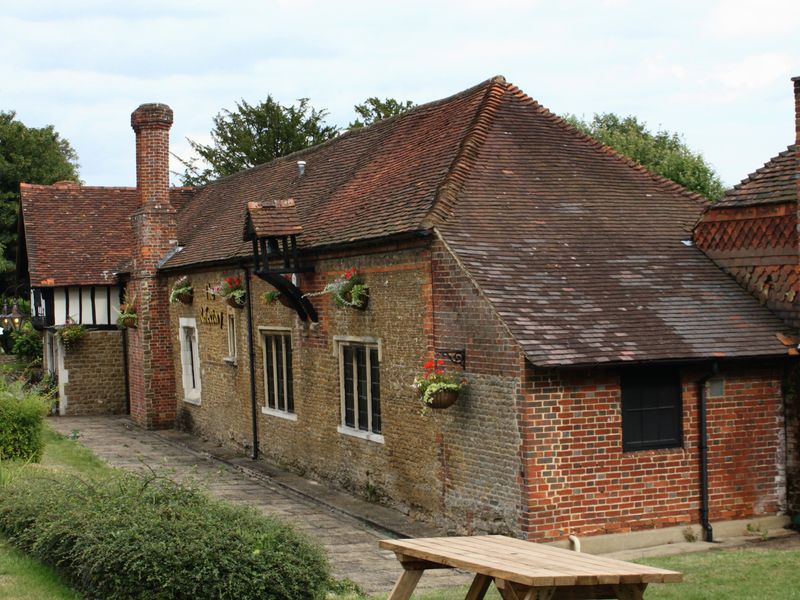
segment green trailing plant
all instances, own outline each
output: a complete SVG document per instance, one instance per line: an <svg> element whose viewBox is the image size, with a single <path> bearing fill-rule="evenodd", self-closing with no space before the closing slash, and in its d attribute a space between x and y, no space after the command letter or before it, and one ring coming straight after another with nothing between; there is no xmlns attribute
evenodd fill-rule
<svg viewBox="0 0 800 600"><path fill-rule="evenodd" d="M169 300L170 303L183 303L187 304L192 301L194 290L192 285L187 276L182 276L176 281L171 290Z"/></svg>
<svg viewBox="0 0 800 600"><path fill-rule="evenodd" d="M369 298L369 287L354 267L346 270L339 276L324 287L322 291L304 295L307 297L317 296L325 294L332 294L334 302L339 308L349 307L361 309L365 309Z"/></svg>
<svg viewBox="0 0 800 600"><path fill-rule="evenodd" d="M74 322L68 318L65 324L56 330L55 336L60 339L66 349L71 349L76 347L87 333L86 328L82 325Z"/></svg>
<svg viewBox="0 0 800 600"><path fill-rule="evenodd" d="M118 472L84 478L68 473L21 467L19 475L0 482L0 533L21 550L54 567L86 598L123 598L127 600L184 600L206 598L232 599L324 600L331 584L329 565L320 547L287 524L259 514L254 510L213 500L194 487L175 483L155 471L142 475Z"/></svg>
<svg viewBox="0 0 800 600"><path fill-rule="evenodd" d="M281 292L275 290L271 290L273 291L264 292L261 296L262 303L265 305L271 305L278 301L281 296Z"/></svg>
<svg viewBox="0 0 800 600"><path fill-rule="evenodd" d="M25 389L19 382L11 383L0 377L0 460L17 459L36 462L40 459L44 444L42 438L43 418L48 412L50 405L49 399L37 393L35 389Z"/></svg>
<svg viewBox="0 0 800 600"><path fill-rule="evenodd" d="M457 393L461 391L467 384L467 380L455 374L447 372L445 366L445 362L441 359L429 360L424 364L424 372L416 376L413 385L420 392L423 403L423 409L430 407L436 394L443 391L451 391Z"/></svg>

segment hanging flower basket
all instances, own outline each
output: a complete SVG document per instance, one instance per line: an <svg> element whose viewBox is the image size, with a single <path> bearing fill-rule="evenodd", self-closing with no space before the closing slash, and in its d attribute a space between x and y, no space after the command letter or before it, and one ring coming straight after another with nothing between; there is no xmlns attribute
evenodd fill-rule
<svg viewBox="0 0 800 600"><path fill-rule="evenodd" d="M233 308L238 309L242 309L244 306L244 301L239 301L235 296L230 296L225 299L227 304Z"/></svg>
<svg viewBox="0 0 800 600"><path fill-rule="evenodd" d="M348 306L362 311L367 309L369 301L369 289L366 285L360 284L361 288L352 288L341 293L343 301L341 304L337 302L337 305L344 306ZM353 291L354 289L358 290L356 295Z"/></svg>
<svg viewBox="0 0 800 600"><path fill-rule="evenodd" d="M293 308L289 298L284 294L275 290L267 292L263 293L261 297L262 303L267 306L271 306L277 302L288 308Z"/></svg>
<svg viewBox="0 0 800 600"><path fill-rule="evenodd" d="M137 328L137 316L126 316L119 319L119 325L125 328Z"/></svg>
<svg viewBox="0 0 800 600"><path fill-rule="evenodd" d="M193 301L193 292L185 292L176 294L176 300L181 303L185 305L191 305Z"/></svg>
<svg viewBox="0 0 800 600"><path fill-rule="evenodd" d="M189 281L187 276L181 276L175 283L170 293L170 297L169 299L170 303L175 303L179 302L185 305L191 304L193 300L193 287Z"/></svg>
<svg viewBox="0 0 800 600"><path fill-rule="evenodd" d="M246 292L241 279L235 276L230 276L225 278L218 284L212 288L212 293L216 296L220 297L230 306L237 309L243 308L245 304Z"/></svg>
<svg viewBox="0 0 800 600"><path fill-rule="evenodd" d="M124 297L119 309L119 314L117 318L117 324L119 328L137 328L138 312L136 301L136 294L130 295L130 288L126 288L124 292Z"/></svg>
<svg viewBox="0 0 800 600"><path fill-rule="evenodd" d="M305 294L306 298L326 294L332 294L334 303L341 308L349 307L361 310L366 310L369 298L369 287L364 281L355 268L348 269L341 275L329 283L319 292Z"/></svg>
<svg viewBox="0 0 800 600"><path fill-rule="evenodd" d="M467 385L467 380L455 374L446 372L444 360L438 359L436 360L428 360L424 365L424 372L416 376L414 382L414 387L420 392L423 405L423 415L428 408L445 409L453 405L458 399L460 391Z"/></svg>
<svg viewBox="0 0 800 600"><path fill-rule="evenodd" d="M429 406L434 409L445 409L455 404L459 396L459 391L450 389L444 389L433 393L430 398Z"/></svg>

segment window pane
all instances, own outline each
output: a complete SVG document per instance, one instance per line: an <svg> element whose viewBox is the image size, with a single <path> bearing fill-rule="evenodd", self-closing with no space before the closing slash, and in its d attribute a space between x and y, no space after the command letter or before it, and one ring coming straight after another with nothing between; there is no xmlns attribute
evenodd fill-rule
<svg viewBox="0 0 800 600"><path fill-rule="evenodd" d="M370 367L370 380L371 388L370 392L372 416L372 433L381 433L381 418L380 395L379 365L378 356L378 352L376 348L369 349Z"/></svg>
<svg viewBox="0 0 800 600"><path fill-rule="evenodd" d="M366 350L364 346L355 346L358 382L357 386L358 400L358 429L368 431L368 408L367 385L367 379Z"/></svg>
<svg viewBox="0 0 800 600"><path fill-rule="evenodd" d="M673 369L650 368L624 372L621 378L623 450L631 450L679 446L681 442L681 424L682 414L681 391L679 373Z"/></svg>
<svg viewBox="0 0 800 600"><path fill-rule="evenodd" d="M345 425L351 427L355 427L354 403L353 390L353 347L348 345L342 346L343 358L343 372L344 394L345 416L344 414Z"/></svg>
<svg viewBox="0 0 800 600"><path fill-rule="evenodd" d="M273 357L273 336L264 336L265 358L265 384L267 396L267 404L269 408L275 408L274 389L274 385L273 368L274 364Z"/></svg>
<svg viewBox="0 0 800 600"><path fill-rule="evenodd" d="M284 336L284 344L286 359L286 366L287 370L286 375L287 389L286 406L286 410L291 413L294 413L293 397L293 385L292 364L292 360L291 337L287 335L288 336Z"/></svg>
<svg viewBox="0 0 800 600"><path fill-rule="evenodd" d="M194 349L194 328L190 327L184 327L185 344L187 355L187 364L190 376L189 378L190 389L196 389L195 364L196 359Z"/></svg>
<svg viewBox="0 0 800 600"><path fill-rule="evenodd" d="M283 339L282 336L273 336L275 344L275 355L277 379L276 384L277 406L278 410L285 411L284 383L285 376L284 371L283 354L282 343Z"/></svg>

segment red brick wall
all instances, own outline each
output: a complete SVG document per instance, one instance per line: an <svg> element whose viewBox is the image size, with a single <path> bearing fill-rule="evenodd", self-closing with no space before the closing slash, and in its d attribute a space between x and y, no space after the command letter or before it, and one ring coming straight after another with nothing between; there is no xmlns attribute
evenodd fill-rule
<svg viewBox="0 0 800 600"><path fill-rule="evenodd" d="M595 535L697 523L699 519L699 471L697 381L704 373L696 370L682 370L684 447L622 453L619 375L612 370L572 371L528 369L523 408L523 466L526 477L524 489L528 508L522 526L529 538L539 540L560 539L569 534ZM742 364L724 370L725 396L708 400L710 521L774 514L784 507L783 404L780 387L780 374L776 369Z"/></svg>
<svg viewBox="0 0 800 600"><path fill-rule="evenodd" d="M138 313L138 329L130 332L129 339L131 416L137 423L148 428L172 427L175 417L175 384L172 367L172 332L169 321L167 282L157 277L158 263L177 242L175 211L169 200L169 132L173 118L172 111L168 106L160 104L144 104L131 114L131 124L136 134L137 187L140 207L133 216L136 244L131 280L127 287L129 300L135 296Z"/></svg>

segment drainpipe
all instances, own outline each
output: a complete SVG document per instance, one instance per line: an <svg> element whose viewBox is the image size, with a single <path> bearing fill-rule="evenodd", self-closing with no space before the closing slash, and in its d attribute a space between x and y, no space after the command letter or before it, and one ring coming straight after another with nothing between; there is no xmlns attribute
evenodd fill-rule
<svg viewBox="0 0 800 600"><path fill-rule="evenodd" d="M701 498L700 516L701 524L706 542L713 542L713 530L709 518L708 461L707 405L706 384L718 371L718 364L715 360L712 364L711 372L703 376L698 382L698 393L699 431Z"/></svg>
<svg viewBox="0 0 800 600"><path fill-rule="evenodd" d="M255 354L254 349L252 323L252 306L251 295L250 272L249 268L243 266L245 277L247 320L247 336L250 388L251 411L252 427L252 459L255 460L259 457L259 448L258 433L256 389L254 363Z"/></svg>

